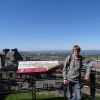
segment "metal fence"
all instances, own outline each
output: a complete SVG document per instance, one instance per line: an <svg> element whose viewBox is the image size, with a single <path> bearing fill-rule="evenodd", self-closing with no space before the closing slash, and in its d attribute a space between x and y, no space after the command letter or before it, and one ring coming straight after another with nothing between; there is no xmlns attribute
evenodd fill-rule
<svg viewBox="0 0 100 100"><path fill-rule="evenodd" d="M31 93L32 95L32 100L36 100L36 85L34 76L31 74L30 77L30 79L26 80L28 79L0 79L0 100L6 99L3 97L6 97L6 95L11 94L26 93Z"/></svg>
<svg viewBox="0 0 100 100"><path fill-rule="evenodd" d="M36 93L42 91L56 91L56 93L67 98L66 94L67 92L66 86L63 83L63 78L61 76L63 75L60 75L59 79L58 77L52 78L36 79L33 74L30 74L30 78L26 79L25 78L23 79L1 79L0 81L0 85L3 85L1 86L2 88L0 90L0 94L8 93L23 92L31 92L32 94L32 100L36 100ZM90 80L88 81L81 79L81 89L82 95L87 95L94 100L96 99L94 99L97 94L100 94L100 72L93 70L91 70L90 76ZM85 72L84 70L83 70L82 71L83 76Z"/></svg>

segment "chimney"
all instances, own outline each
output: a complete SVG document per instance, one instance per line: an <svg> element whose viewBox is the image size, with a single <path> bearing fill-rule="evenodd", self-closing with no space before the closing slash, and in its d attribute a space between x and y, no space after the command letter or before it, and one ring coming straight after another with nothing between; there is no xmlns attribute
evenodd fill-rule
<svg viewBox="0 0 100 100"><path fill-rule="evenodd" d="M3 51L5 54L9 51L11 50L9 49L3 49Z"/></svg>
<svg viewBox="0 0 100 100"><path fill-rule="evenodd" d="M16 53L17 49L17 48L13 49L10 51L15 51Z"/></svg>

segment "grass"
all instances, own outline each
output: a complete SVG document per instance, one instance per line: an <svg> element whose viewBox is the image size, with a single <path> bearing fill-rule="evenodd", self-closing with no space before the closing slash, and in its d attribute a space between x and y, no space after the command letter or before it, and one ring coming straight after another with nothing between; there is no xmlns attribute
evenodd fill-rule
<svg viewBox="0 0 100 100"><path fill-rule="evenodd" d="M3 95L1 96L0 94L1 99L0 97L0 100L32 100L32 93L13 93L15 94L10 94ZM62 96L58 96L58 95L51 92L50 93L48 92L45 92L41 93L37 93L36 98L36 100L68 100L66 99ZM88 97L84 97L83 100L89 100L89 98ZM100 100L100 97L97 97L96 100Z"/></svg>
<svg viewBox="0 0 100 100"><path fill-rule="evenodd" d="M13 94L9 94L3 95L0 99L1 100L32 100L32 93L15 93Z"/></svg>

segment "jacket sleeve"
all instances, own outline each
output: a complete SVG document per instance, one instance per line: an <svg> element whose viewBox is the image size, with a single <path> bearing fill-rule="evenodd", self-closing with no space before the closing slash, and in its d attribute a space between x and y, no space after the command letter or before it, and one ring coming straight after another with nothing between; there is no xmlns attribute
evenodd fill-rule
<svg viewBox="0 0 100 100"><path fill-rule="evenodd" d="M62 71L63 75L63 79L66 80L67 80L67 70L69 66L70 61L68 60L70 60L70 56L68 56L65 61L64 63L63 72Z"/></svg>
<svg viewBox="0 0 100 100"><path fill-rule="evenodd" d="M86 71L86 75L84 75L89 77L92 69L93 67L93 63L95 62L91 61L87 64Z"/></svg>
<svg viewBox="0 0 100 100"><path fill-rule="evenodd" d="M89 61L85 59L83 61L83 66L84 66L86 71L85 76L89 77L92 66L93 65L89 65Z"/></svg>
<svg viewBox="0 0 100 100"><path fill-rule="evenodd" d="M86 69L86 73L85 76L88 77L89 77L91 68L92 67L88 65Z"/></svg>

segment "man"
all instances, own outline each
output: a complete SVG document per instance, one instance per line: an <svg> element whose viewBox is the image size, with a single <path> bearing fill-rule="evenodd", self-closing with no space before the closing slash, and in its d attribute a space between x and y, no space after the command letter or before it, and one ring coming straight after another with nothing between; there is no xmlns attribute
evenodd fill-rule
<svg viewBox="0 0 100 100"><path fill-rule="evenodd" d="M81 96L80 83L81 73L81 69L83 64L84 56L83 58L80 54L81 49L78 45L74 45L73 48L73 54L68 56L66 59L65 64L64 62L63 74L64 80L64 84L67 85L68 88L67 89L68 100L81 100ZM89 76L89 71L88 71L85 77L86 80L88 80Z"/></svg>

